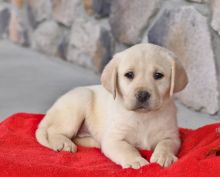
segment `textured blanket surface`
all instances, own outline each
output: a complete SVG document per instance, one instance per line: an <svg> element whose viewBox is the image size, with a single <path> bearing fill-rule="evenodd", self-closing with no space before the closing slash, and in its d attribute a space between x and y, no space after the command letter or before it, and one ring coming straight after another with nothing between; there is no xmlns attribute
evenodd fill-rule
<svg viewBox="0 0 220 177"><path fill-rule="evenodd" d="M179 160L168 168L161 168L158 164L153 163L138 170L128 169L123 169L119 166L115 164L103 155L99 149L79 147L77 153L59 152L55 152L40 145L37 142L34 135L36 129L39 122L43 117L43 115L37 114L18 113L8 118L0 124L0 177L81 177L160 177L220 177L220 157L218 153L216 153L220 147L220 135L217 130L220 124L207 125L196 130L180 129L182 142L182 146L179 153ZM149 160L152 152L144 150L140 151L144 157Z"/></svg>

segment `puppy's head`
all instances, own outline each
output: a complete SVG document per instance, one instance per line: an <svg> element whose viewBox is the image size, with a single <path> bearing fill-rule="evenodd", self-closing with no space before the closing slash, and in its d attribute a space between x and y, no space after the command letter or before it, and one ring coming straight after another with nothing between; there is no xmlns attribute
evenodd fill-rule
<svg viewBox="0 0 220 177"><path fill-rule="evenodd" d="M182 90L186 85L188 81L186 73L182 65L181 64L172 52L164 48L151 44L138 44L119 53L117 53L104 69L101 78L101 82L104 87L110 92L111 92L114 98L118 98L122 102L126 109L136 111L146 112L159 109L166 99L169 99L174 93Z"/></svg>

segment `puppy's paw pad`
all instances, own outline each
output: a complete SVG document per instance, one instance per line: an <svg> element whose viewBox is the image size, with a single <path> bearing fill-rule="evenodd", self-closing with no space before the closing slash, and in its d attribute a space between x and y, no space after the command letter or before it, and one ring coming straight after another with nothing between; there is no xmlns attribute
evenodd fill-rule
<svg viewBox="0 0 220 177"><path fill-rule="evenodd" d="M76 152L77 148L76 146L70 139L66 138L62 137L64 138L59 137L61 138L55 138L51 140L50 138L50 144L53 150L58 151L65 151L72 152Z"/></svg>
<svg viewBox="0 0 220 177"><path fill-rule="evenodd" d="M146 165L150 163L145 159L141 157L139 157L135 159L128 162L126 162L121 166L124 168L130 168L137 169L141 168L141 167Z"/></svg>
<svg viewBox="0 0 220 177"><path fill-rule="evenodd" d="M63 149L61 150L71 152L76 152L77 151L77 147L76 146L73 142L69 141L70 142L64 142Z"/></svg>
<svg viewBox="0 0 220 177"><path fill-rule="evenodd" d="M58 143L54 143L52 144L52 148L54 151L58 151L58 152L62 150L63 148L63 143L60 143L56 142Z"/></svg>
<svg viewBox="0 0 220 177"><path fill-rule="evenodd" d="M163 152L160 153L158 152L154 153L153 153L150 160L151 163L157 163L161 166L164 167L168 167L178 159L174 154Z"/></svg>

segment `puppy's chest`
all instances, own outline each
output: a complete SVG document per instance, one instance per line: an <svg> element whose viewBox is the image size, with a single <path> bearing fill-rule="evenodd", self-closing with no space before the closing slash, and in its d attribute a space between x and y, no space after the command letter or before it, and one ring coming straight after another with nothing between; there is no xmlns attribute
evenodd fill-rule
<svg viewBox="0 0 220 177"><path fill-rule="evenodd" d="M138 148L143 149L147 149L149 150L153 148L163 137L162 133L163 131L161 128L161 127L154 123L147 121L136 121L130 126L130 130L128 131L127 132L125 138L129 143Z"/></svg>

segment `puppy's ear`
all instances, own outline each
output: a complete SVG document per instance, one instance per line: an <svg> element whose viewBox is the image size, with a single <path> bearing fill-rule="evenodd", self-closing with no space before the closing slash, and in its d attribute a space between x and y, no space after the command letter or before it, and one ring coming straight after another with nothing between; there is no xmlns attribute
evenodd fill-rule
<svg viewBox="0 0 220 177"><path fill-rule="evenodd" d="M116 97L117 90L118 74L117 68L118 64L118 59L115 57L113 57L113 58L105 67L102 73L101 78L101 83L105 89L106 89L111 93L112 93L114 100Z"/></svg>
<svg viewBox="0 0 220 177"><path fill-rule="evenodd" d="M171 62L171 81L170 92L170 96L174 95L173 94L173 93L178 92L184 89L188 82L188 78L185 70L183 66L176 56L173 56Z"/></svg>

